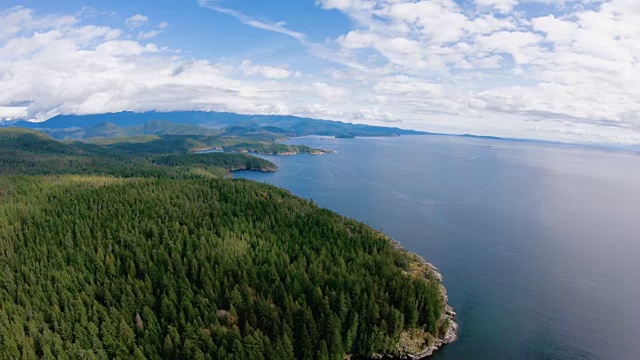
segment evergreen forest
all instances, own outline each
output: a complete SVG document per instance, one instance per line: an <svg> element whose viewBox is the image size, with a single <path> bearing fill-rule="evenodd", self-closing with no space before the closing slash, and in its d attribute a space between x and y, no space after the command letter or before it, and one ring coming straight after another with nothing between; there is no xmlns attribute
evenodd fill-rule
<svg viewBox="0 0 640 360"><path fill-rule="evenodd" d="M267 359L342 360L347 355L366 358L375 354L394 355L402 338L419 337L429 343L442 336L447 325L442 316L445 305L438 280L431 273L417 270L416 259L397 249L387 237L365 225L322 208L283 189L251 181L230 178L230 170L276 171L274 164L247 154L162 152L127 151L107 145L57 141L33 130L0 129L0 359Z"/></svg>

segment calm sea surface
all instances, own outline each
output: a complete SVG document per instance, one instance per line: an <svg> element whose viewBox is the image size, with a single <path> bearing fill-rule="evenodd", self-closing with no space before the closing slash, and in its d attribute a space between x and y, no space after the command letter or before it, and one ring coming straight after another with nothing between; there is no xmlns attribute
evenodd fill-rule
<svg viewBox="0 0 640 360"><path fill-rule="evenodd" d="M440 268L460 325L458 341L442 349L433 359L640 359L640 155L636 153L553 145L435 136L412 136L399 138L359 139L297 138L290 143L337 150L336 155L265 156L282 168L278 173L239 172L236 176L270 183L285 188L302 197L311 198L318 204L382 230Z"/></svg>

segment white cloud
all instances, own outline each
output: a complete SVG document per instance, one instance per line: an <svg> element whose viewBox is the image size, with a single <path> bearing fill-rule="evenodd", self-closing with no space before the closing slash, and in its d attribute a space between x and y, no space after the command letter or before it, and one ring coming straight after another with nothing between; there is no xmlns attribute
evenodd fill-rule
<svg viewBox="0 0 640 360"><path fill-rule="evenodd" d="M361 109L351 115L354 119L358 119L366 121L375 121L391 123L400 122L392 113L385 111L381 111L377 108L370 109Z"/></svg>
<svg viewBox="0 0 640 360"><path fill-rule="evenodd" d="M344 100L348 92L344 88L335 86L331 86L323 82L316 82L311 85L317 94L319 96L327 100L336 101Z"/></svg>
<svg viewBox="0 0 640 360"><path fill-rule="evenodd" d="M423 80L409 77L405 75L398 75L396 76L390 76L382 78L373 87L376 92L388 95L392 94L399 95L411 95L411 94L420 96L437 95L442 93L442 86Z"/></svg>
<svg viewBox="0 0 640 360"><path fill-rule="evenodd" d="M145 40L150 39L159 35L165 32L169 26L169 23L168 23L164 21L160 23L153 29L148 31L138 33L138 38L142 40Z"/></svg>
<svg viewBox="0 0 640 360"><path fill-rule="evenodd" d="M117 29L79 25L75 22L47 16L48 25L42 23L42 18L29 11L16 10L0 15L0 31L4 31L5 19L25 15L18 23L22 24L22 30L16 30L9 39L0 40L0 88L4 89L0 94L0 118L26 117L30 119L43 120L60 113L86 114L130 110L135 111L158 110L213 110L249 113L286 114L294 113L320 117L333 116L340 113L321 106L312 106L317 95L314 89L297 80L283 81L294 77L291 71L278 67L254 64L248 61L239 66L231 64L181 58L173 50L161 48L155 44L133 40L125 33Z"/></svg>
<svg viewBox="0 0 640 360"><path fill-rule="evenodd" d="M475 0L476 4L480 7L489 7L493 8L501 13L507 13L511 11L514 7L514 6L518 4L518 0Z"/></svg>
<svg viewBox="0 0 640 360"><path fill-rule="evenodd" d="M110 40L98 45L95 49L96 55L104 55L112 57L115 56L124 56L141 55L145 53L150 53L157 52L158 48L153 44L148 44L144 46L138 42L127 40Z"/></svg>
<svg viewBox="0 0 640 360"><path fill-rule="evenodd" d="M526 31L500 31L484 36L479 36L475 39L477 48L480 52L496 54L506 54L510 55L516 64L530 64L539 59L546 56L546 52L540 47L542 37L534 33Z"/></svg>
<svg viewBox="0 0 640 360"><path fill-rule="evenodd" d="M35 18L33 16L33 10L20 7L15 7L0 12L0 41L5 40L18 34L22 31L32 31L50 28L67 28L76 24L78 20L73 16L42 16Z"/></svg>
<svg viewBox="0 0 640 360"><path fill-rule="evenodd" d="M286 22L271 23L259 20L235 10L217 5L217 0L198 0L199 5L224 14L230 15L245 24L256 28L282 34L293 38L299 41L305 41L305 34L291 30L286 27Z"/></svg>
<svg viewBox="0 0 640 360"><path fill-rule="evenodd" d="M162 33L160 30L152 30L145 32L141 32L138 34L138 38L143 40L150 39L157 36Z"/></svg>
<svg viewBox="0 0 640 360"><path fill-rule="evenodd" d="M260 65L256 65L252 64L250 60L246 60L242 62L240 67L243 71L245 75L251 75L249 76L258 75L270 79L285 79L291 77L291 72L285 69L277 67Z"/></svg>
<svg viewBox="0 0 640 360"><path fill-rule="evenodd" d="M341 11L351 19L352 26L337 37L318 43L281 23L266 22L230 9L219 7L216 2L201 0L201 5L236 18L244 24L291 37L304 45L309 55L332 60L332 65L318 71L291 66L285 57L278 66L263 64L247 55L242 58L208 61L181 57L180 49L167 49L148 40L169 27L163 22L146 31L89 25L73 16L36 14L32 10L18 7L0 13L0 118L21 116L42 119L61 113L89 113L126 110L217 110L247 113L290 114L377 124L396 122L398 126L445 132L582 141L640 142L640 61L640 10L636 1L476 0L461 6L451 0L317 0L319 7ZM525 2L546 3L538 9L557 9L532 16L522 9Z"/></svg>
<svg viewBox="0 0 640 360"><path fill-rule="evenodd" d="M640 76L640 9L634 0L591 1L557 0L475 0L475 6L462 7L452 0L318 0L321 8L341 10L354 22L353 28L335 39L337 53L366 66L368 83L375 81L374 91L406 121L426 129L444 121L438 114L452 116L450 124L437 126L452 129L470 122L455 117L476 117L476 125L490 132L507 131L511 136L536 137L559 136L560 132L548 130L570 124L574 130L561 135L601 139L611 132L612 141L635 139L640 143L640 87L635 80ZM531 17L519 4L526 3L543 3L551 7L536 7L552 12ZM588 127L600 127L600 136L595 136L596 131L580 131ZM533 120L540 125L535 128L527 125L526 120ZM616 133L621 129L630 133L626 138ZM509 118L512 124L496 119ZM404 74L390 77L385 74Z"/></svg>
<svg viewBox="0 0 640 360"><path fill-rule="evenodd" d="M27 114L26 107L22 106L0 106L0 116L5 119L23 118L28 115Z"/></svg>
<svg viewBox="0 0 640 360"><path fill-rule="evenodd" d="M141 14L137 14L125 20L125 23L129 28L134 29L143 26L148 21L148 17Z"/></svg>

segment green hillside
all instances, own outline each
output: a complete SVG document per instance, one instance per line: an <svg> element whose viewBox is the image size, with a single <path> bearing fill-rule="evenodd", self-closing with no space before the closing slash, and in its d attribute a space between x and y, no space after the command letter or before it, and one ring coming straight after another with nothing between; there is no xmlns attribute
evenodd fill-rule
<svg viewBox="0 0 640 360"><path fill-rule="evenodd" d="M233 180L218 176L238 165L264 170L273 164L247 155L218 153L204 154L133 154L96 144L60 143L32 131L0 131L0 359L343 359L348 354L367 357L376 354L396 354L400 340L409 338L423 346L433 343L449 325L442 315L444 304L439 281L410 255L397 249L387 238L365 225L343 217L275 187L244 180ZM29 144L16 150L16 143Z"/></svg>
<svg viewBox="0 0 640 360"><path fill-rule="evenodd" d="M226 176L229 171L242 170L274 171L278 168L269 161L245 154L218 153L198 154L189 154L185 151L173 153L169 144L156 148L154 153L143 147L124 150L114 146L80 143L67 143L59 142L41 133L27 129L9 128L0 130L0 175L32 175L73 174L108 175L122 177L181 177L191 174L218 176ZM169 149L166 153L161 149ZM172 159L169 165L168 159Z"/></svg>
<svg viewBox="0 0 640 360"><path fill-rule="evenodd" d="M167 153L186 153L201 150L215 149L238 153L250 153L270 155L293 154L320 154L332 152L328 150L315 149L302 145L286 145L270 140L260 140L262 136L236 136L232 137L197 135L145 135L116 138L95 138L86 140L87 143L101 145L114 150L130 153L146 153L150 154Z"/></svg>
<svg viewBox="0 0 640 360"><path fill-rule="evenodd" d="M43 133L33 130L18 128L0 128L0 149L5 150L0 155L7 156L11 153L20 151L33 152L40 152L50 154L69 155L82 153L82 151L67 144L55 140Z"/></svg>

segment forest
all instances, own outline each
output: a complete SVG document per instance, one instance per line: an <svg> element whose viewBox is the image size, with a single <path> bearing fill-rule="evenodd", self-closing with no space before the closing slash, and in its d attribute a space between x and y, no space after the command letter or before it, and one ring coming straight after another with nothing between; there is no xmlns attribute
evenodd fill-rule
<svg viewBox="0 0 640 360"><path fill-rule="evenodd" d="M415 272L415 259L394 247L384 235L359 222L341 216L271 185L229 178L228 171L237 169L276 170L272 163L248 155L216 153L204 154L133 154L100 145L59 142L34 131L0 129L0 359L344 359L347 354L366 358L378 354L394 356L401 338L414 337L428 343L442 335L447 325L442 316L444 305L439 281L429 273Z"/></svg>
<svg viewBox="0 0 640 360"><path fill-rule="evenodd" d="M122 143L103 145L78 142L69 143L56 141L44 134L31 130L10 128L0 130L0 175L90 174L95 175L109 175L121 177L180 177L192 174L199 176L208 174L214 177L227 175L229 171L241 170L274 171L278 168L269 161L245 154L216 152L203 154L197 154L176 150L163 152L161 151L175 142L164 140L161 145L135 147L135 143L127 143L132 149L119 147Z"/></svg>

